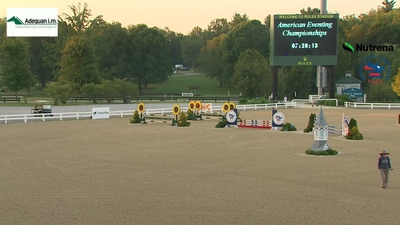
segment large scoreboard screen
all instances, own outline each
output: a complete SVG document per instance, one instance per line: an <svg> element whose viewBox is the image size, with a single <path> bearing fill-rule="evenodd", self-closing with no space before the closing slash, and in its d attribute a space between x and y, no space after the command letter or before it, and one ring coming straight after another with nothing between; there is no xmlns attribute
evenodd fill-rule
<svg viewBox="0 0 400 225"><path fill-rule="evenodd" d="M337 65L338 37L338 24L339 14L304 15L295 14L293 15L275 15L271 23L271 39L270 66L290 66L311 65L315 66L320 65L324 66Z"/></svg>

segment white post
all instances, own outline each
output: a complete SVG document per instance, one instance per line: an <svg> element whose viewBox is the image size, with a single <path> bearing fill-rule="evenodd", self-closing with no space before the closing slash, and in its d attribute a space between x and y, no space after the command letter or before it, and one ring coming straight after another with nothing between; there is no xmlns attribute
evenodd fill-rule
<svg viewBox="0 0 400 225"><path fill-rule="evenodd" d="M42 121L45 122L45 117L43 113L42 116Z"/></svg>
<svg viewBox="0 0 400 225"><path fill-rule="evenodd" d="M27 123L27 116L25 114L24 119L24 123Z"/></svg>
<svg viewBox="0 0 400 225"><path fill-rule="evenodd" d="M79 119L79 113L77 113L76 118L78 121Z"/></svg>
<svg viewBox="0 0 400 225"><path fill-rule="evenodd" d="M62 121L62 114L59 114L60 118L60 121Z"/></svg>
<svg viewBox="0 0 400 225"><path fill-rule="evenodd" d="M123 118L123 112L121 110L121 118Z"/></svg>

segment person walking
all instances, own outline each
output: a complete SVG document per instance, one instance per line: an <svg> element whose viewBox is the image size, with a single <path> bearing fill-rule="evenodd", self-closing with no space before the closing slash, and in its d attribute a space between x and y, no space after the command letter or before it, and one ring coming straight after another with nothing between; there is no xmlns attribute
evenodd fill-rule
<svg viewBox="0 0 400 225"><path fill-rule="evenodd" d="M379 153L380 157L378 160L378 168L381 172L382 182L382 188L386 188L387 187L389 172L391 170L393 170L391 164L389 156L388 158L389 153L384 150L383 152Z"/></svg>

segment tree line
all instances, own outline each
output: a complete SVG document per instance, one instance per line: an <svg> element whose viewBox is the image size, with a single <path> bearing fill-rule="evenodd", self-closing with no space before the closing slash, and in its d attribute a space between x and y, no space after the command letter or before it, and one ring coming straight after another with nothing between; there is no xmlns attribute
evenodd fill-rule
<svg viewBox="0 0 400 225"><path fill-rule="evenodd" d="M271 15L267 15L263 21L251 19L245 14L234 13L232 19L220 18L213 19L206 28L195 27L186 35L173 31L168 28L149 27L144 24L130 25L123 28L119 22L106 22L101 15L93 17L87 4L69 5L70 12L59 15L58 38L6 38L6 18L0 20L0 83L14 93L28 88L37 83L56 99L65 102L66 96L78 93L94 96L106 95L131 96L141 92L151 84L162 83L170 77L176 64L184 64L202 72L212 79L218 80L219 86L232 85L246 97L267 97L272 91L271 70L269 64L270 25ZM400 9L393 9L393 4L388 4L367 13L345 16L339 19L339 44L345 42L378 45L393 45L397 47L391 52L374 52L389 60L394 72L400 67L400 51L397 45L400 43ZM297 97L305 97L316 92L316 68L312 66L300 66L298 67L284 67L279 70L279 95L293 98L296 92ZM344 77L347 70L351 70L356 78L360 78L357 72L360 62L369 53L361 52L351 53L338 49L338 65L334 67L336 80ZM393 76L389 81L378 85L369 85L364 82L363 87L372 99L384 101L395 100L397 96L391 86ZM300 10L301 14L314 15L320 13L318 8L308 8Z"/></svg>

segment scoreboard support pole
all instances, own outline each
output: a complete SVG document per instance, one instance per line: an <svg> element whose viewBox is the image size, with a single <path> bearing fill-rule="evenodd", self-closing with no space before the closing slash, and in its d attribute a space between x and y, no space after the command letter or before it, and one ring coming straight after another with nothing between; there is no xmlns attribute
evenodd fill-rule
<svg viewBox="0 0 400 225"><path fill-rule="evenodd" d="M331 66L329 67L328 68L329 85L329 98L334 98L335 90L336 86L335 83L335 79L334 68L335 67Z"/></svg>
<svg viewBox="0 0 400 225"><path fill-rule="evenodd" d="M272 80L273 100L276 101L278 96L277 97L278 91L278 71L279 67L277 66L273 66L272 71L273 69L272 74Z"/></svg>
<svg viewBox="0 0 400 225"><path fill-rule="evenodd" d="M322 65L318 65L320 66L317 66L317 81L318 95L320 95L324 94L323 91L324 86L325 86L323 82L323 74L328 68L322 66ZM320 14L327 14L327 0L320 0ZM328 70L327 72L329 73ZM329 90L331 89L330 87Z"/></svg>

